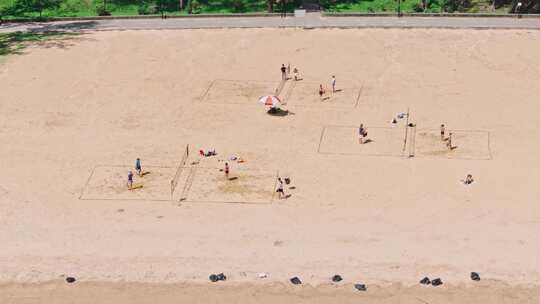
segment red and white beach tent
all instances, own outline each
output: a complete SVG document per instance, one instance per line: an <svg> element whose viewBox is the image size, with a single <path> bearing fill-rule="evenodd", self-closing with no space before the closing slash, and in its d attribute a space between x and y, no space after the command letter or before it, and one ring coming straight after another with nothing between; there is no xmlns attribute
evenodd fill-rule
<svg viewBox="0 0 540 304"><path fill-rule="evenodd" d="M259 99L259 103L261 103L269 107L277 107L281 102L281 101L277 96L271 95L266 95L268 96L264 96Z"/></svg>

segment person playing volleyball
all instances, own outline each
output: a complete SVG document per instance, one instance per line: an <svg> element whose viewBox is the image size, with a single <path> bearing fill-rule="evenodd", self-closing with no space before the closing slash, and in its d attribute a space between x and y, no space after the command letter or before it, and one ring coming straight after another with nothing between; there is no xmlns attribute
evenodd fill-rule
<svg viewBox="0 0 540 304"><path fill-rule="evenodd" d="M365 137L367 137L367 131L363 124L360 124L358 131L359 133L359 143L362 144L365 142Z"/></svg>

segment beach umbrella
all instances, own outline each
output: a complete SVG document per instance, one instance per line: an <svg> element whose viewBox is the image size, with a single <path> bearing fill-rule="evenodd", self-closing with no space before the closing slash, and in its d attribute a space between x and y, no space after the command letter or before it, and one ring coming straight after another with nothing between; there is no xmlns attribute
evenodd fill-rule
<svg viewBox="0 0 540 304"><path fill-rule="evenodd" d="M277 96L271 95L266 95L268 96L264 96L259 99L259 103L261 103L269 107L274 107L278 106L281 102L279 98Z"/></svg>

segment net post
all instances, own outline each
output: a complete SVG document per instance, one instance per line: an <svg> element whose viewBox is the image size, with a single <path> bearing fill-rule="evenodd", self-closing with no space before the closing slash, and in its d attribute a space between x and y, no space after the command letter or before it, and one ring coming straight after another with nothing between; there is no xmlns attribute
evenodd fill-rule
<svg viewBox="0 0 540 304"><path fill-rule="evenodd" d="M411 158L415 156L415 143L416 129L416 125L414 124L411 128L411 139L409 142L409 158Z"/></svg>
<svg viewBox="0 0 540 304"><path fill-rule="evenodd" d="M402 153L404 153L406 149L407 141L408 132L409 124L410 109L408 107L407 112L406 124L405 133L404 142L403 144Z"/></svg>
<svg viewBox="0 0 540 304"><path fill-rule="evenodd" d="M187 144L185 150L183 151L183 155L179 165L174 176L173 177L170 183L171 183L171 200L173 200L174 196L174 192L176 188L178 182L177 179L181 177L180 176L185 165L189 157L189 144Z"/></svg>
<svg viewBox="0 0 540 304"><path fill-rule="evenodd" d="M170 187L171 201L173 200L174 188L173 186L174 182L172 179L170 182Z"/></svg>

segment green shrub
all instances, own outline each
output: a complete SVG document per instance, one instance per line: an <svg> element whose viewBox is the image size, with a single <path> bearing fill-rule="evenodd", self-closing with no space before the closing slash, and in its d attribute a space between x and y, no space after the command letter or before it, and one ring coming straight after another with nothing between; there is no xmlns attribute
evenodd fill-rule
<svg viewBox="0 0 540 304"><path fill-rule="evenodd" d="M190 14L196 14L200 13L201 9L201 4L196 0L190 0L188 6L188 10Z"/></svg>
<svg viewBox="0 0 540 304"><path fill-rule="evenodd" d="M241 12L245 11L246 7L246 6L243 0L231 0L232 11L235 12Z"/></svg>
<svg viewBox="0 0 540 304"><path fill-rule="evenodd" d="M88 10L87 4L85 1L73 0L64 0L61 4L57 12L60 15L75 15L76 13L84 10L84 11Z"/></svg>
<svg viewBox="0 0 540 304"><path fill-rule="evenodd" d="M413 4L413 11L417 13L424 12L424 10L423 6L421 2L420 2Z"/></svg>
<svg viewBox="0 0 540 304"><path fill-rule="evenodd" d="M157 5L153 3L149 3L148 1L142 1L139 6L137 11L139 15L142 15L155 14L159 13L159 9Z"/></svg>
<svg viewBox="0 0 540 304"><path fill-rule="evenodd" d="M106 9L103 5L99 5L101 6L96 7L96 12L98 16L111 16L111 12Z"/></svg>

